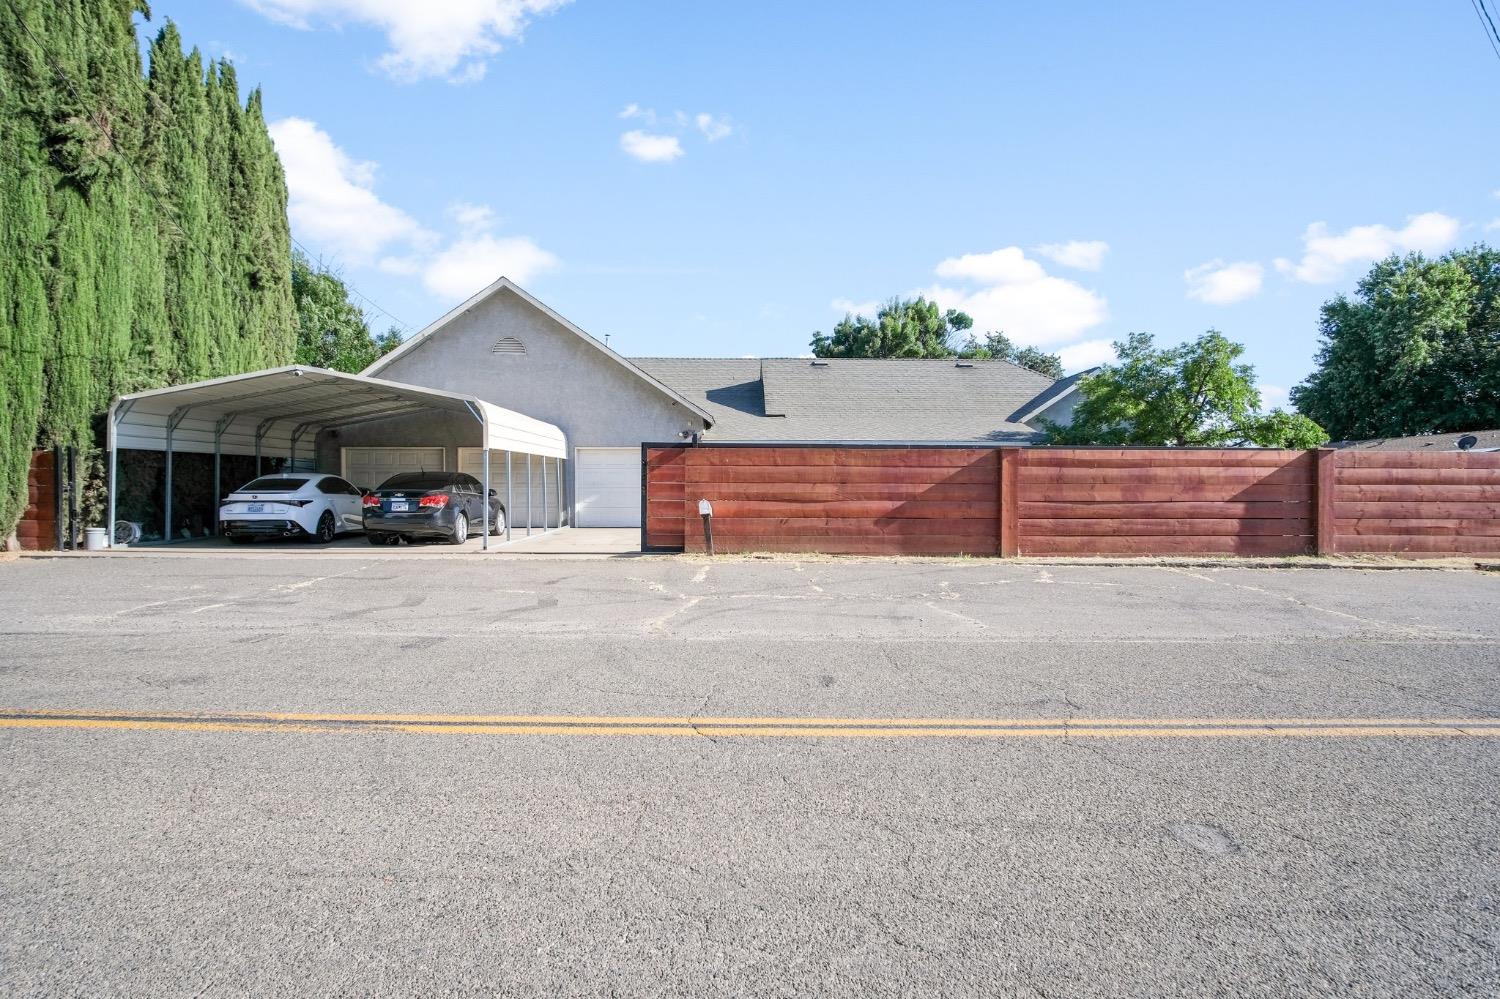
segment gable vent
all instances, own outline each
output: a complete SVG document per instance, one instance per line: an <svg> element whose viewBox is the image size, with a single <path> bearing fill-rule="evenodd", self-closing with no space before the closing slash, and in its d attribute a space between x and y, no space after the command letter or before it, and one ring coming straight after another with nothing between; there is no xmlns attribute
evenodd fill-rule
<svg viewBox="0 0 1500 999"><path fill-rule="evenodd" d="M527 350L523 342L514 337L503 337L494 343L491 349L492 354L526 354Z"/></svg>

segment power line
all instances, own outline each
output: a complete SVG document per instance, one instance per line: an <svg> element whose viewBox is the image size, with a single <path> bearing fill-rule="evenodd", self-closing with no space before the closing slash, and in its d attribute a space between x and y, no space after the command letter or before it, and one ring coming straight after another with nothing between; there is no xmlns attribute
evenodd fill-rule
<svg viewBox="0 0 1500 999"><path fill-rule="evenodd" d="M1480 21L1485 36L1497 58L1500 59L1500 32L1490 15L1484 0L1470 0L1476 14Z"/></svg>
<svg viewBox="0 0 1500 999"><path fill-rule="evenodd" d="M383 315L404 329L409 331L415 328L398 318L348 283L344 282L346 291L360 299L375 311ZM321 257L315 254L294 237L290 237L292 243L310 259L317 259L321 264Z"/></svg>

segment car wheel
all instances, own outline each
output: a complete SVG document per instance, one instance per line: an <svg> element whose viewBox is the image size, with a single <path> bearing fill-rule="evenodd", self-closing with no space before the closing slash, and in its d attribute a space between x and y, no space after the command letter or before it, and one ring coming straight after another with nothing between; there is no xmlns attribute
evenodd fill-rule
<svg viewBox="0 0 1500 999"><path fill-rule="evenodd" d="M318 521L316 537L317 541L324 544L331 543L336 537L336 524L331 511L325 511Z"/></svg>
<svg viewBox="0 0 1500 999"><path fill-rule="evenodd" d="M449 540L450 544L457 545L462 545L468 540L468 521L467 516L463 513L459 513L456 519L452 534Z"/></svg>
<svg viewBox="0 0 1500 999"><path fill-rule="evenodd" d="M503 508L498 508L492 513L490 529L491 536L498 536L504 534L506 523L506 515Z"/></svg>

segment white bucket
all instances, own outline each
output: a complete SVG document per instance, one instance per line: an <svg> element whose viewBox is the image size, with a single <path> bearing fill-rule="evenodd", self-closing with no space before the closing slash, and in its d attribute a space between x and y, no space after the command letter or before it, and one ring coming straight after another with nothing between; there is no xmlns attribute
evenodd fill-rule
<svg viewBox="0 0 1500 999"><path fill-rule="evenodd" d="M84 530L85 540L85 549L89 551L104 550L107 546L107 530L102 527L89 527Z"/></svg>

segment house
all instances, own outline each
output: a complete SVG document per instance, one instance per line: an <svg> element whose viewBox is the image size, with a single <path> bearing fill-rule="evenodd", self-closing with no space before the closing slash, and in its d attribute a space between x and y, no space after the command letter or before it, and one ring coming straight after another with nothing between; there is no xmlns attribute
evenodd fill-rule
<svg viewBox="0 0 1500 999"><path fill-rule="evenodd" d="M641 514L641 443L699 439L715 442L966 442L1016 445L1036 442L1043 418L1065 423L1077 399L1077 376L1058 381L1005 361L812 359L626 358L609 348L504 277L408 339L361 374L384 380L485 399L562 429L570 447L565 480L574 525L582 527L639 526ZM451 446L462 417L425 415L323 430L316 439L318 465L364 484L410 466L415 451L446 467L474 471L482 449Z"/></svg>
<svg viewBox="0 0 1500 999"><path fill-rule="evenodd" d="M1456 433L1425 435L1391 438L1376 438L1364 440L1332 442L1329 447L1356 450L1450 452L1460 450L1489 451L1500 450L1500 428Z"/></svg>

